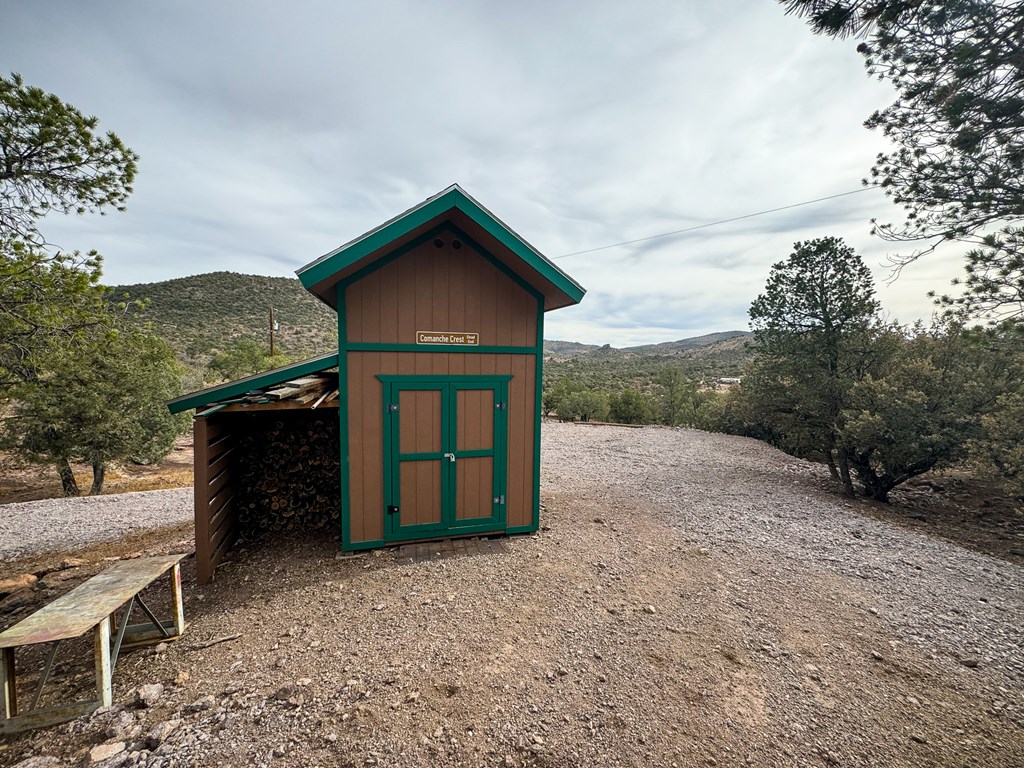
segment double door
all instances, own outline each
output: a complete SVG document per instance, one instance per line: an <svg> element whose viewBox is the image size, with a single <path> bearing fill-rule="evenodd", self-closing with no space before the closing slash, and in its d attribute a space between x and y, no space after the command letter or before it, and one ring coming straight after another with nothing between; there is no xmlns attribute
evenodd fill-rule
<svg viewBox="0 0 1024 768"><path fill-rule="evenodd" d="M508 377L448 376L382 377L384 401L384 454L385 540L391 541L504 529L505 521Z"/></svg>

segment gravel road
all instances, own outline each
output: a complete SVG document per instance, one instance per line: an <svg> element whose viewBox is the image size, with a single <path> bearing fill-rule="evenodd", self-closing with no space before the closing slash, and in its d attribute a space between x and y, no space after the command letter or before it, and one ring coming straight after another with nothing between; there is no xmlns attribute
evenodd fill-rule
<svg viewBox="0 0 1024 768"><path fill-rule="evenodd" d="M92 542L115 540L134 531L179 523L193 517L193 496L191 487L170 490L148 491L73 498L60 498L0 505L0 559L8 559L46 551L69 551Z"/></svg>
<svg viewBox="0 0 1024 768"><path fill-rule="evenodd" d="M111 765L149 768L359 766L531 768L765 766L817 768L895 766L1024 766L1023 568L859 514L857 505L826 490L822 468L794 459L756 441L689 430L634 429L550 423L543 426L542 529L538 535L514 537L498 552L440 558L427 546L411 558L394 549L339 560L334 536L293 533L239 547L211 584L198 588L186 564L187 638L159 652L129 654L119 661L114 700L124 704L73 724L0 743L0 765L47 756L77 762L90 747L115 756Z"/></svg>
<svg viewBox="0 0 1024 768"><path fill-rule="evenodd" d="M1024 574L1019 566L857 514L858 503L819 491L828 473L818 464L796 460L762 443L743 438L685 430L644 429L639 436L634 430L549 424L544 433L546 481L562 490L591 488L602 485L613 491L642 498L695 542L727 557L753 553L767 558L763 580L784 583L824 572L859 580L875 613L880 613L898 629L901 639L955 658L981 660L998 668L1007 685L1018 687L1024 678ZM573 449L583 440L587 451Z"/></svg>

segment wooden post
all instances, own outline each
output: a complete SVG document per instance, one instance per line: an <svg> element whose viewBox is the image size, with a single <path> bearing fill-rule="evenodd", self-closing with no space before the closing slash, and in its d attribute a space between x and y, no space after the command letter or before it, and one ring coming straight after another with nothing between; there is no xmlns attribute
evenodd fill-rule
<svg viewBox="0 0 1024 768"><path fill-rule="evenodd" d="M97 699L100 707L112 706L112 679L111 656L111 624L109 615L96 625L94 632L94 654L96 677Z"/></svg>
<svg viewBox="0 0 1024 768"><path fill-rule="evenodd" d="M197 580L200 585L209 581L213 574L212 557L209 524L210 520L209 495L209 442L207 430L208 423L206 417L196 417L193 422L194 438L194 471L195 541Z"/></svg>
<svg viewBox="0 0 1024 768"><path fill-rule="evenodd" d="M185 623L181 584L180 562L172 566L170 573L172 594L172 609L174 629L175 636L181 636L185 630Z"/></svg>
<svg viewBox="0 0 1024 768"><path fill-rule="evenodd" d="M5 719L9 719L17 715L15 648L2 648L0 652L0 690L0 708Z"/></svg>
<svg viewBox="0 0 1024 768"><path fill-rule="evenodd" d="M269 354L272 359L275 354L275 331L274 310L271 304L269 312L269 325L270 335Z"/></svg>

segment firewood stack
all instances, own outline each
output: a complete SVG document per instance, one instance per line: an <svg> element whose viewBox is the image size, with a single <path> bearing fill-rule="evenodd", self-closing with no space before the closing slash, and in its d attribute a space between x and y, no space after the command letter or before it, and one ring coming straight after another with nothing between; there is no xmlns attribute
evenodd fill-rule
<svg viewBox="0 0 1024 768"><path fill-rule="evenodd" d="M253 539L272 531L338 529L340 512L339 429L336 409L303 412L289 411L286 418L272 412L246 414L239 416L237 461L238 493L238 523L240 536Z"/></svg>

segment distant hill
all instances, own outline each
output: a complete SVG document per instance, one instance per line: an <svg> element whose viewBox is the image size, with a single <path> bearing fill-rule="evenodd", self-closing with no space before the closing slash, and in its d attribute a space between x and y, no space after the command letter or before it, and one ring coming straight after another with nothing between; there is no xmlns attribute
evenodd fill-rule
<svg viewBox="0 0 1024 768"><path fill-rule="evenodd" d="M728 331L657 344L620 348L614 348L609 346L575 345L589 349L565 348L570 351L553 355L545 343L544 383L549 386L563 378L569 378L595 390L618 391L629 386L648 392L654 388L662 371L669 367L681 369L687 377L709 384L719 378L741 376L751 356L749 345L753 334L741 331Z"/></svg>
<svg viewBox="0 0 1024 768"><path fill-rule="evenodd" d="M742 346L751 333L744 331L726 331L654 344L615 348L607 344L603 345L586 344L577 342L560 340L544 340L544 354L553 357L569 357L594 353L605 355L620 353L628 355L669 354L705 348L735 339L740 339L738 346Z"/></svg>
<svg viewBox="0 0 1024 768"><path fill-rule="evenodd" d="M594 351L600 348L599 345L586 344L577 342L560 340L549 340L545 339L543 345L544 354L558 356L572 356Z"/></svg>
<svg viewBox="0 0 1024 768"><path fill-rule="evenodd" d="M200 368L235 337L249 337L267 347L269 339L269 309L273 305L279 329L274 338L277 350L297 359L337 349L337 314L304 289L298 279L240 274L232 272L216 272L153 283L116 286L110 290L118 298L126 293L134 299L149 299L149 307L137 317L152 324L157 333L169 343L184 363ZM679 365L691 375L704 378L739 375L748 356L749 332L729 331L656 344L619 348L561 340L544 340L546 378L577 374L599 386L652 381L665 365Z"/></svg>
<svg viewBox="0 0 1024 768"><path fill-rule="evenodd" d="M643 345L623 348L621 351L635 353L652 353L659 354L688 351L707 347L736 338L746 338L751 336L751 332L741 331L726 331L655 344Z"/></svg>
<svg viewBox="0 0 1024 768"><path fill-rule="evenodd" d="M140 319L151 323L158 334L168 342L183 361L192 364L204 364L233 338L246 336L269 345L269 312L272 305L280 328L275 335L275 348L295 358L320 354L336 348L337 328L336 314L302 287L301 283L295 278L257 276L228 272L214 272L160 282L117 286L111 289L117 297L125 293L136 299L150 299L149 309L140 314Z"/></svg>

